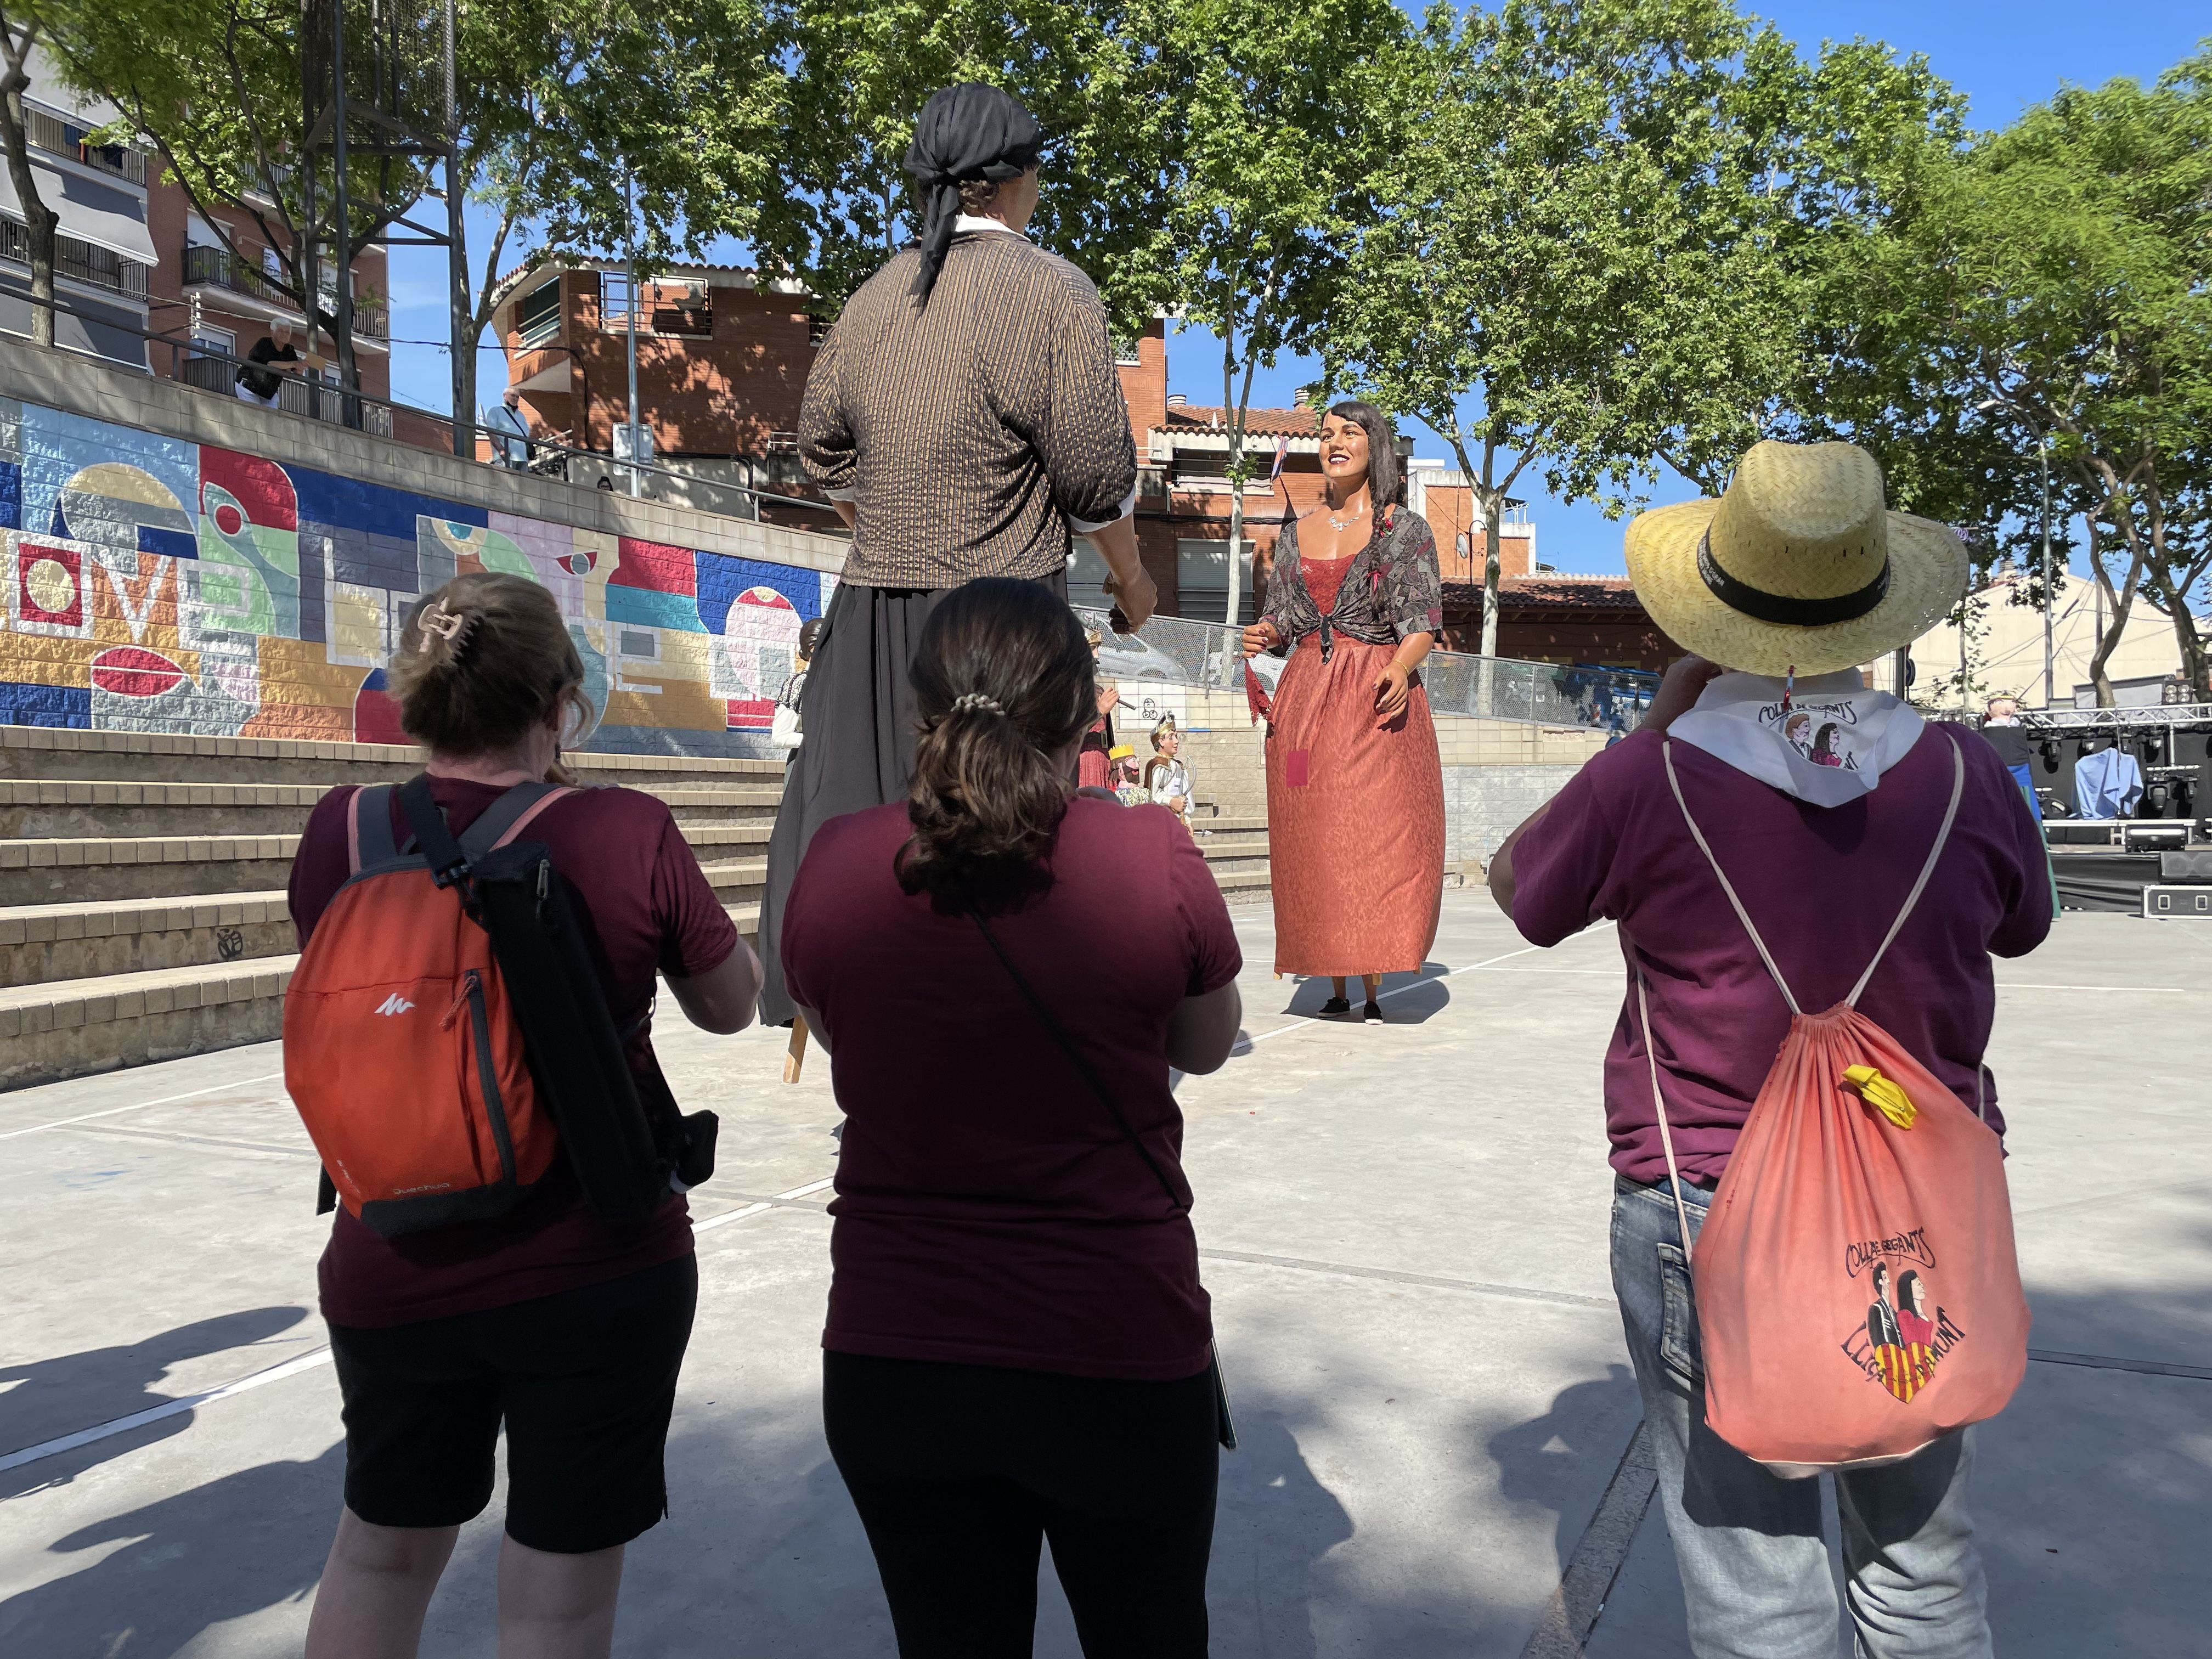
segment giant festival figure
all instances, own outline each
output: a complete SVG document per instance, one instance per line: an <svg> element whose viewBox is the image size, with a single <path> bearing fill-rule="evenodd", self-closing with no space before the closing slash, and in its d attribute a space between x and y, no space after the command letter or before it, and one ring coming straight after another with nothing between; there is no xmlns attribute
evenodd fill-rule
<svg viewBox="0 0 2212 1659"><path fill-rule="evenodd" d="M1444 825L1442 775L1435 728L1419 672L1441 628L1441 580L1434 539L1427 522L1406 507L1394 431L1385 416L1365 402L1340 402L1326 413L1319 441L1327 503L1285 526L1278 542L1265 614L1244 632L1243 653L1291 650L1272 702L1266 756L1277 973L1331 977L1334 989L1322 1012L1348 1015L1347 979L1363 981L1365 1022L1380 1024L1379 983L1384 973L1419 969L1435 938L1441 903Z"/></svg>
<svg viewBox="0 0 2212 1659"><path fill-rule="evenodd" d="M914 769L918 718L908 672L924 622L950 591L980 577L1034 579L1064 597L1071 533L1087 537L1108 563L1110 591L1132 629L1150 618L1157 596L1138 558L1133 516L1137 458L1101 301L1089 277L1030 240L1024 231L1038 200L1042 128L1020 103L994 88L964 83L939 90L922 109L905 163L925 211L921 236L855 291L821 347L803 398L799 434L801 461L853 531L853 544L805 690L800 716L807 740L792 761L769 849L760 927L763 1020L790 1024L797 1012L784 987L779 951L789 886L815 831L831 817L905 799Z"/></svg>

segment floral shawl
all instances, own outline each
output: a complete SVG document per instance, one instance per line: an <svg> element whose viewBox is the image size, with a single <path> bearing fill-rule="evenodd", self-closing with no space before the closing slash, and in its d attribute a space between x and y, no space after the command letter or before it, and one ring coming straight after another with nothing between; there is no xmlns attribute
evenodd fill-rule
<svg viewBox="0 0 2212 1659"><path fill-rule="evenodd" d="M1340 634L1369 643L1389 644L1416 633L1441 631L1441 579L1434 537L1424 518L1401 505L1388 509L1389 524L1354 556L1328 617L1322 617L1301 574L1296 520L1285 524L1277 544L1263 620L1273 623L1284 642L1278 652L1316 632L1322 634L1324 658L1330 653L1333 635Z"/></svg>

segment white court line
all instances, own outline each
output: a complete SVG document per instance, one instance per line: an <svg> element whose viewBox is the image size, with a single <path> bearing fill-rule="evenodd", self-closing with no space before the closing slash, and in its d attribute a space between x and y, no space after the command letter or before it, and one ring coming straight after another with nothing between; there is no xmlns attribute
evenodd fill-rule
<svg viewBox="0 0 2212 1659"><path fill-rule="evenodd" d="M216 1389L166 1401L159 1406L0 1456L1 1473L90 1444L305 1372L330 1360L330 1349L325 1346ZM747 1205L693 1224L696 1234L765 1212L776 1202L800 1200L835 1184L833 1176L775 1195L774 1200Z"/></svg>
<svg viewBox="0 0 2212 1659"><path fill-rule="evenodd" d="M299 1375L331 1360L331 1350L325 1346L218 1388L172 1400L154 1407L0 1456L0 1472L9 1470L159 1421L193 1411L198 1407Z"/></svg>
<svg viewBox="0 0 2212 1659"><path fill-rule="evenodd" d="M2090 986L2051 984L1996 981L1996 988L2000 991L2029 990L2071 992L2149 993L2179 993L2192 991L2202 994L2203 987L2188 988L2148 986Z"/></svg>
<svg viewBox="0 0 2212 1659"><path fill-rule="evenodd" d="M774 1195L770 1200L756 1202L693 1223L695 1235L765 1212L779 1203L799 1200L831 1187L835 1180L834 1176Z"/></svg>
<svg viewBox="0 0 2212 1659"><path fill-rule="evenodd" d="M281 1079L284 1073L278 1073L211 1085L184 1093L113 1108L0 1133L0 1140L57 1128L116 1115L178 1102L222 1091Z"/></svg>
<svg viewBox="0 0 2212 1659"><path fill-rule="evenodd" d="M1425 977L1379 993L1376 1000L1379 1002L1457 975L1492 967L1497 963L1540 951L1558 947L1528 945L1477 963L1447 970L1444 974ZM1302 1016L1247 1039L1250 1047L1288 1031L1317 1024L1337 1025L1343 1022L1316 1016ZM1572 937L1578 939L1615 927L1615 923L1606 921Z"/></svg>

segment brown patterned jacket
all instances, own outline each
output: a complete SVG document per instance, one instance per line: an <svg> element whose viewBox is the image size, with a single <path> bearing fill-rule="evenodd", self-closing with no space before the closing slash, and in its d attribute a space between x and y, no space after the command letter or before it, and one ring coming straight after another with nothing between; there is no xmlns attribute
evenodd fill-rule
<svg viewBox="0 0 2212 1659"><path fill-rule="evenodd" d="M822 347L808 381L799 418L799 455L812 481L855 509L854 541L841 580L866 586L937 589L988 575L1042 578L1065 568L1070 536L1122 517L1134 499L1137 455L1097 289L1079 270L1016 234L973 230L956 236L927 304L912 296L918 249L898 253L853 295Z"/></svg>

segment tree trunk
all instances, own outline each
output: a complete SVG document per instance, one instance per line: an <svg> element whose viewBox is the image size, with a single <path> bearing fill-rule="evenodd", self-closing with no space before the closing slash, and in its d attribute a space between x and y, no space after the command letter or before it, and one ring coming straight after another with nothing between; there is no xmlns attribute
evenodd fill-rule
<svg viewBox="0 0 2212 1659"><path fill-rule="evenodd" d="M2212 663L2208 663L2207 651L2185 602L2178 602L2170 608L2172 624L2175 630L2182 672L2190 689L2191 702L2212 702Z"/></svg>
<svg viewBox="0 0 2212 1659"><path fill-rule="evenodd" d="M1500 526L1503 504L1499 495L1486 489L1482 493L1485 547L1483 612L1480 653L1485 657L1497 656L1501 563Z"/></svg>
<svg viewBox="0 0 2212 1659"><path fill-rule="evenodd" d="M54 274L58 214L43 204L28 152L23 94L28 85L27 58L35 37L35 27L25 27L19 45L14 27L0 18L7 39L4 75L0 75L0 125L4 125L4 141L9 174L24 215L30 270L31 339L34 344L52 346L55 340Z"/></svg>

